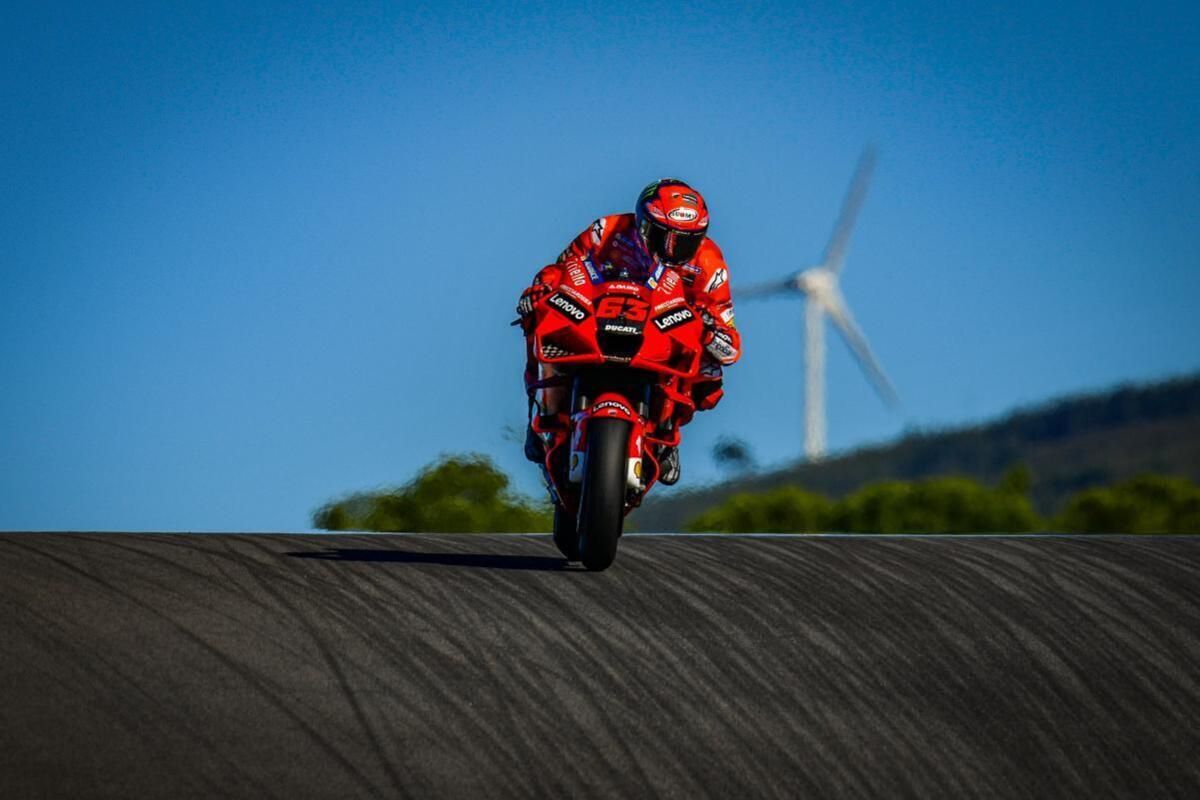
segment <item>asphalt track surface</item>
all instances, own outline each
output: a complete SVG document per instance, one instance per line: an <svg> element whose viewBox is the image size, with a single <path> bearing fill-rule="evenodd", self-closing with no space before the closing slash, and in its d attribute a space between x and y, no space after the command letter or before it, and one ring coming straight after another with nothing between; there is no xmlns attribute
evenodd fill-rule
<svg viewBox="0 0 1200 800"><path fill-rule="evenodd" d="M5 534L0 543L0 798L37 797L743 797L1200 796L1200 538L747 538L625 537L615 567L600 575L564 568L546 537L47 534Z"/></svg>

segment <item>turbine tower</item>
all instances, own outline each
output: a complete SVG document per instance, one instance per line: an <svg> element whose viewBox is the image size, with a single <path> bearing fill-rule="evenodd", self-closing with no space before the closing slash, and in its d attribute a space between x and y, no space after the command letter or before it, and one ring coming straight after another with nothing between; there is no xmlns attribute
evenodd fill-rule
<svg viewBox="0 0 1200 800"><path fill-rule="evenodd" d="M843 267L853 226L866 195L875 160L875 151L868 146L861 156L821 263L801 270L784 279L762 284L737 292L738 299L756 299L781 295L803 294L805 299L804 335L805 339L805 454L809 461L821 460L826 450L825 376L825 316L830 317L878 394L890 407L898 404L897 395L872 352L863 333L854 320L839 287L839 277Z"/></svg>

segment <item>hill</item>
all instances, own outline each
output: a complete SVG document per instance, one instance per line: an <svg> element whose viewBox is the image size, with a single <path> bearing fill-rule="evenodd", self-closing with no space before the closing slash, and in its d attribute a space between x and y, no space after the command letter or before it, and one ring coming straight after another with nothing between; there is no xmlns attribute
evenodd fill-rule
<svg viewBox="0 0 1200 800"><path fill-rule="evenodd" d="M962 475L995 485L1010 466L1023 462L1032 472L1031 498L1039 513L1053 514L1068 496L1081 490L1148 473L1178 475L1200 482L1200 374L1148 385L1126 385L1105 392L1062 398L1035 407L1020 409L994 422L956 429L912 433L892 443L860 449L816 463L800 463L727 482L652 499L632 517L631 524L641 531L679 531L687 520L738 492L757 491L791 485L839 498L871 482L890 479L911 480L942 475Z"/></svg>

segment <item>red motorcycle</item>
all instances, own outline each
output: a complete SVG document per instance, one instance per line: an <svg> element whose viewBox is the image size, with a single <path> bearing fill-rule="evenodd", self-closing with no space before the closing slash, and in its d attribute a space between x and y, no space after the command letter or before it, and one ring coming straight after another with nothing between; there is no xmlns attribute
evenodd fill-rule
<svg viewBox="0 0 1200 800"><path fill-rule="evenodd" d="M545 476L554 504L554 542L567 559L581 561L588 570L604 570L613 562L626 515L640 504L659 476L658 447L680 445L680 427L690 420L696 410L689 390L701 367L703 324L699 314L687 304L677 272L666 270L644 282L601 279L579 263L566 266L561 285L537 303L527 341L533 356L550 376L534 384L533 389L570 388L569 413L533 415L532 426L546 443Z"/></svg>

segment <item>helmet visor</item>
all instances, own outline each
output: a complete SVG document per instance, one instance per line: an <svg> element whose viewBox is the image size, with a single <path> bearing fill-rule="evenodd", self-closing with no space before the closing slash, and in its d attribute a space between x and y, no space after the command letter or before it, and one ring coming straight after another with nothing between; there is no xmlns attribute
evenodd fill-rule
<svg viewBox="0 0 1200 800"><path fill-rule="evenodd" d="M647 249L661 260L676 264L681 264L693 259L706 235L705 231L688 232L671 229L653 220L649 220L645 234Z"/></svg>

